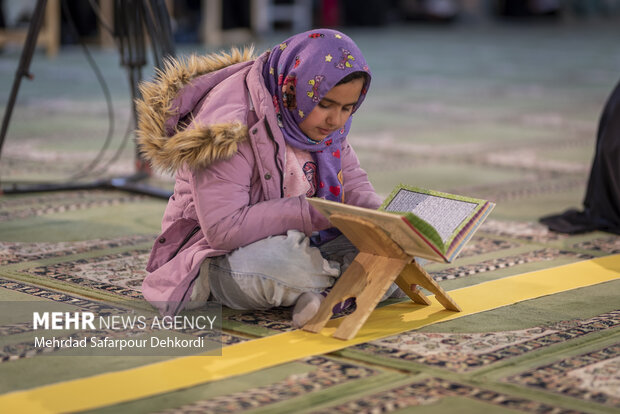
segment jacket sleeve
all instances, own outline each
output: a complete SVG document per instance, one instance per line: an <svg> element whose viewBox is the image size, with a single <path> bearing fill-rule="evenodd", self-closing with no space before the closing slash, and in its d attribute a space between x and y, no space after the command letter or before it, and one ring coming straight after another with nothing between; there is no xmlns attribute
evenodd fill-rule
<svg viewBox="0 0 620 414"><path fill-rule="evenodd" d="M345 203L348 204L372 209L376 209L380 206L382 202L381 198L377 195L373 187L368 178L366 171L361 168L359 160L354 150L345 139L342 146L342 170L343 174Z"/></svg>
<svg viewBox="0 0 620 414"><path fill-rule="evenodd" d="M304 197L281 198L268 200L252 204L250 194L252 185L261 185L251 181L256 179L253 174L254 160L249 144L244 143L240 145L236 154L229 160L217 162L202 170L193 172L191 176L191 185L196 207L196 213L206 239L211 248L230 251L270 236L284 234L291 229L300 230L309 236L312 232L312 220L308 204Z"/></svg>

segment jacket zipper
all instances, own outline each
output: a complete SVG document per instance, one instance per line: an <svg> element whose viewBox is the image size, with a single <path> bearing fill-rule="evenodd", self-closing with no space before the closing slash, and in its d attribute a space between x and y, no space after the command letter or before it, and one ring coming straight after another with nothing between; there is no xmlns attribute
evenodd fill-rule
<svg viewBox="0 0 620 414"><path fill-rule="evenodd" d="M280 147L278 143L275 139L273 135L272 131L266 118L265 117L264 121L268 135L272 140L274 143L276 147L275 158L275 165L277 166L280 177L280 182L282 183L284 182L283 171L279 164L278 156L280 149ZM280 197L283 198L284 196L282 185L280 187Z"/></svg>

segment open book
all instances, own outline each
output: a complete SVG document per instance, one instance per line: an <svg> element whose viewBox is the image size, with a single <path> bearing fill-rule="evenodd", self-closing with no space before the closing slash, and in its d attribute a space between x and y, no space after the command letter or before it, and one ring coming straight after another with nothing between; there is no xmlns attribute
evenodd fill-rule
<svg viewBox="0 0 620 414"><path fill-rule="evenodd" d="M327 218L334 214L356 216L371 222L381 228L409 255L440 262L452 262L467 242L486 218L495 205L489 201L434 191L398 185L377 211L316 198L307 200Z"/></svg>

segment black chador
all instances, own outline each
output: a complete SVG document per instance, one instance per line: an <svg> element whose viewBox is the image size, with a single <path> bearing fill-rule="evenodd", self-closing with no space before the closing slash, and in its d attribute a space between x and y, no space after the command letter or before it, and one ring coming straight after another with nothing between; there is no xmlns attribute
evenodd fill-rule
<svg viewBox="0 0 620 414"><path fill-rule="evenodd" d="M540 222L548 226L550 230L572 234L598 230L620 234L620 81L614 89L605 106L598 127L596 148L585 197L583 204L583 211L572 209L558 215L554 215L541 218Z"/></svg>

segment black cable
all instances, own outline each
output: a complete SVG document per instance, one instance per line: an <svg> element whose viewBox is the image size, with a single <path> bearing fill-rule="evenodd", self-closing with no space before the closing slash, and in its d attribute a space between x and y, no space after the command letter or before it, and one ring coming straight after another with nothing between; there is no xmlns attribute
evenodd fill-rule
<svg viewBox="0 0 620 414"><path fill-rule="evenodd" d="M66 0L62 0L61 3L63 13L67 19L70 29L76 37L85 55L88 62L95 74L104 94L108 113L108 130L106 138L98 153L88 165L79 170L68 178L71 180L78 178L82 178L90 175L96 166L100 163L103 156L110 144L112 139L115 123L113 108L110 92L106 82L99 68L93 58L88 48L80 36L68 6Z"/></svg>
<svg viewBox="0 0 620 414"><path fill-rule="evenodd" d="M165 3L160 0L143 0L146 28L150 38L152 39L154 63L157 68L163 68L163 59L174 55L174 50L171 41L172 37L170 23L167 17L167 11Z"/></svg>
<svg viewBox="0 0 620 414"><path fill-rule="evenodd" d="M116 0L114 8L115 16L115 31L103 18L99 8L93 0L89 0L92 9L102 27L112 35L118 46L121 58L121 65L127 67L131 89L132 103L138 96L139 92L137 88L141 75L141 69L146 63L146 50L143 25L145 23L153 48L153 56L157 67L163 67L163 57L174 56L174 48L171 42L171 29L167 13L165 2L158 0L152 0L155 6L148 0ZM137 120L135 112L135 104L133 108L133 123L131 116L124 136L115 153L108 161L101 165L104 155L111 143L115 124L115 119L110 91L104 78L89 49L79 34L77 27L66 1L62 0L61 4L63 13L67 19L71 32L76 38L84 53L89 64L94 72L104 94L108 113L108 131L104 143L97 154L89 164L72 175L67 180L72 180L105 174L107 170L120 156L125 148ZM54 184L51 181L43 184Z"/></svg>
<svg viewBox="0 0 620 414"><path fill-rule="evenodd" d="M93 168L92 175L101 175L105 173L113 163L117 161L126 147L130 137L135 128L135 121L130 117L122 140L113 156L104 164L98 167L97 169ZM89 0L89 3L93 12L102 28L110 34L120 50L119 43L111 24L105 20L97 3L93 0ZM123 10L119 6L118 10Z"/></svg>
<svg viewBox="0 0 620 414"><path fill-rule="evenodd" d="M141 69L146 63L145 42L143 28L142 9L136 0L116 0L115 5L116 21L115 30L118 41L121 60L121 65L126 68L129 79L131 98L134 103L139 94L138 83L142 79ZM133 118L137 123L137 116L135 104L132 107Z"/></svg>
<svg viewBox="0 0 620 414"><path fill-rule="evenodd" d="M131 86L133 115L128 124L124 139L112 158L104 166L99 165L110 143L114 126L114 114L109 90L105 81L88 48L79 35L75 22L66 4L66 0L61 1L62 10L88 61L95 74L105 96L108 110L109 128L106 140L97 155L89 165L69 178L85 177L82 171L91 175L100 173L96 168L106 170L110 164L117 160L124 149L134 125L131 121L137 122L135 99L139 94L138 83L141 78L141 67L146 65L144 30L146 7L150 7L148 0L115 0L115 27L120 22L125 22L123 36L113 33L113 37L117 44L121 53L121 64L127 68ZM167 199L171 196L171 192L136 183L149 174L147 168L129 177L123 177L110 180L99 180L90 183L78 182L73 184L58 182L39 183L33 187L25 187L13 182L13 188L1 189L7 194L69 190L105 188L116 188ZM152 41L161 43L153 47L164 47L169 51L169 55L173 56L170 26L163 0L152 0L158 8L159 14L149 9L153 19L164 19L160 22L151 22L155 28L163 27L164 33L154 35ZM20 64L19 77L29 75L24 57L30 58L32 54L22 53ZM33 47L36 42L36 36L31 36L30 32L39 31L40 23L30 25L27 43L32 43ZM109 32L113 31L101 16L98 7L93 7L93 11L100 21L102 27ZM37 0L37 10L43 11L46 0ZM141 166L141 160L138 146L136 146L136 165ZM169 37L164 45L162 36L168 33ZM9 118L5 115L2 138L4 138L4 125ZM15 81L13 87L16 91L19 83ZM126 19L127 14L135 19ZM130 13L122 13L126 10Z"/></svg>
<svg viewBox="0 0 620 414"><path fill-rule="evenodd" d="M117 161L124 150L129 140L130 134L131 136L135 129L133 119L131 116L129 119L126 130L125 134L115 153L106 163L99 167L99 171L93 171L93 175L100 175L104 174L113 163Z"/></svg>
<svg viewBox="0 0 620 414"><path fill-rule="evenodd" d="M144 5L144 20L147 32L148 32L152 42L152 45L154 64L157 67L161 67L161 60L160 62L161 51L159 50L161 46L159 30L155 26L153 22L154 19L153 14L153 10L150 6L149 1L143 3Z"/></svg>
<svg viewBox="0 0 620 414"><path fill-rule="evenodd" d="M101 13L101 10L98 5L94 0L89 0L89 3L93 12L95 15L100 25L112 36L114 36L114 30L113 30L111 25L104 19Z"/></svg>
<svg viewBox="0 0 620 414"><path fill-rule="evenodd" d="M0 155L2 154L2 150L8 129L12 113L17 99L19 88L24 77L31 79L34 77L30 72L30 67L32 59L36 46L38 37L44 18L47 0L38 0L31 18L26 39L22 51L18 67L6 107L0 131Z"/></svg>
<svg viewBox="0 0 620 414"><path fill-rule="evenodd" d="M102 27L111 34L119 47L121 54L122 64L131 68L130 82L137 85L137 81L141 78L139 67L146 65L144 39L142 29L143 11L139 3L129 2L121 0L117 2L115 9L118 13L117 18L119 30L116 35L110 24L102 16L99 7L93 0L89 0L92 10ZM135 121L130 118L124 136L115 153L110 159L101 166L97 166L101 161L103 153L109 145L109 138L98 155L98 159L89 166L89 175L103 175L108 169L120 156L125 148L134 129ZM76 32L75 25L71 15L67 10L68 18L72 21L74 33ZM136 96L136 91L132 91L132 103ZM159 44L157 40L152 40L154 45ZM149 1L143 2L150 8ZM85 44L81 41L82 47L87 48ZM137 80L136 77L136 66L138 66Z"/></svg>
<svg viewBox="0 0 620 414"><path fill-rule="evenodd" d="M104 153L107 149L111 141L114 129L115 121L112 102L108 86L100 70L89 51L88 48L79 35L75 22L66 3L66 0L62 0L61 3L63 13L67 19L70 29L80 44L89 64L94 72L104 94L108 116L108 131L105 142L99 152L87 167L82 168L68 178L51 181L41 184L52 184L69 180L74 180L78 178L84 178L93 174L93 170L100 162ZM104 171L97 173L102 174Z"/></svg>

